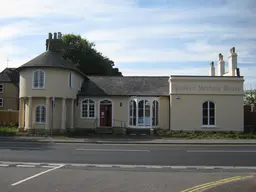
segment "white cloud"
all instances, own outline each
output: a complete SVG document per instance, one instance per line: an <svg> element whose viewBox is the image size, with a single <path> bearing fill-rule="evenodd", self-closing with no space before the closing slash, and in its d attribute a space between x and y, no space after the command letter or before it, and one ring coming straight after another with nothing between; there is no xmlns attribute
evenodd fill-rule
<svg viewBox="0 0 256 192"><path fill-rule="evenodd" d="M216 26L207 21L199 22L203 19L213 18L217 16L224 19L230 17L234 20L241 18L247 21L256 16L256 11L247 12L248 6L254 1L248 0L239 4L240 9L235 8L237 0L229 1L218 8L177 9L164 6L156 8L144 8L138 7L135 0L107 0L107 4L105 0L75 0L71 1L49 0L40 1L24 0L10 0L5 4L1 4L0 9L0 20L7 21L11 18L16 20L5 24L0 24L0 41L5 43L1 45L0 52L0 62L5 64L7 56L10 60L10 65L15 66L19 66L39 53L39 50L44 50L44 43L42 43L38 49L34 49L39 42L44 42L48 32L61 31L64 33L72 33L81 34L86 37L91 41L95 41L97 49L105 55L114 60L117 66L124 63L154 62L158 64L162 62L176 63L175 62L217 61L219 52L223 53L226 60L229 53L229 49L234 46L236 47L239 55L239 62L248 63L256 63L256 57L249 54L256 49L253 41L248 43L249 38L256 39L256 30L255 26L247 27L228 26L220 24ZM139 72L137 69L119 68L125 74L138 74L142 75L153 74L191 74L195 73L204 74L208 73L208 63L206 63L206 68L177 69L177 65L172 65L170 70L143 69ZM27 43L22 48L12 42L17 37L24 38L29 35L45 35L33 43L33 49ZM240 70L249 76L256 71L255 67L248 70ZM0 64L0 68L5 65ZM76 19L75 23L72 19Z"/></svg>

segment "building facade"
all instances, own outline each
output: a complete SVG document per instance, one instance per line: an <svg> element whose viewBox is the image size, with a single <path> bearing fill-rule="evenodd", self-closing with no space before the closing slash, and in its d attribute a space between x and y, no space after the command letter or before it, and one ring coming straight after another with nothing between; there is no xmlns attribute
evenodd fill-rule
<svg viewBox="0 0 256 192"><path fill-rule="evenodd" d="M54 38L50 33L46 43L46 52L45 52L18 68L20 76L20 89L19 100L20 104L19 115L19 129L57 129L61 130L81 128L124 127L135 129L146 129L157 128L192 131L197 130L204 131L243 131L243 87L244 79L240 74L239 68L237 66L237 55L234 48L230 49L229 64L229 68L227 74L225 71L225 63L221 54L215 71L214 63L210 63L209 76L166 76L156 77L138 76L120 77L98 76L87 76L77 69L74 64L70 63L62 58L62 44L61 33L54 33Z"/></svg>
<svg viewBox="0 0 256 192"><path fill-rule="evenodd" d="M19 74L15 69L11 68L5 68L0 74L0 110L18 110L19 108Z"/></svg>

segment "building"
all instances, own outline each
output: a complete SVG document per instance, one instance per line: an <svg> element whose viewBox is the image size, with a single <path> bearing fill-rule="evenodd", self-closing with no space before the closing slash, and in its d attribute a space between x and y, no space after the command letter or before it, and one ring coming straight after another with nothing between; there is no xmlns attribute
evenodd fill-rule
<svg viewBox="0 0 256 192"><path fill-rule="evenodd" d="M62 46L61 33L55 33L53 38L51 32L46 42L46 51L18 68L20 75L20 94L19 129L58 129L62 130L79 128L124 127L135 129L143 129L159 128L175 130L182 130L191 131L195 130L206 131L243 131L243 87L244 79L240 74L237 64L237 55L233 47L230 51L230 55L228 59L229 67L225 73L225 63L221 54L219 55L219 59L216 70L213 62L210 65L210 72L209 76L171 76L151 77L143 76L129 77L87 76L80 71L72 64L62 58Z"/></svg>
<svg viewBox="0 0 256 192"><path fill-rule="evenodd" d="M0 74L0 110L18 110L19 108L19 73L14 69L16 68L5 68Z"/></svg>

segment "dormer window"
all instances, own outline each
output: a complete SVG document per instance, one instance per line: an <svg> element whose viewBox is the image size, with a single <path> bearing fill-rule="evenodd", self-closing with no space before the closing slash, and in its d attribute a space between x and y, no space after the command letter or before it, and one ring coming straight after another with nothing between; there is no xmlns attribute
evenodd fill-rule
<svg viewBox="0 0 256 192"><path fill-rule="evenodd" d="M32 85L34 89L44 89L45 87L45 72L42 70L37 70L33 72L33 80Z"/></svg>

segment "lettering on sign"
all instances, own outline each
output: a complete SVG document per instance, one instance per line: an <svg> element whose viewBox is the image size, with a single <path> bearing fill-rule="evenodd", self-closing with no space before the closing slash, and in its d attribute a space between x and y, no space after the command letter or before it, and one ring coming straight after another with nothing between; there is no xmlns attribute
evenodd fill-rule
<svg viewBox="0 0 256 192"><path fill-rule="evenodd" d="M179 85L181 86L176 85L172 85L172 90L176 92L208 92L239 92L241 91L241 87L235 87L227 85L220 86L216 86L208 85L210 86L197 84L195 85L190 86L186 85Z"/></svg>

